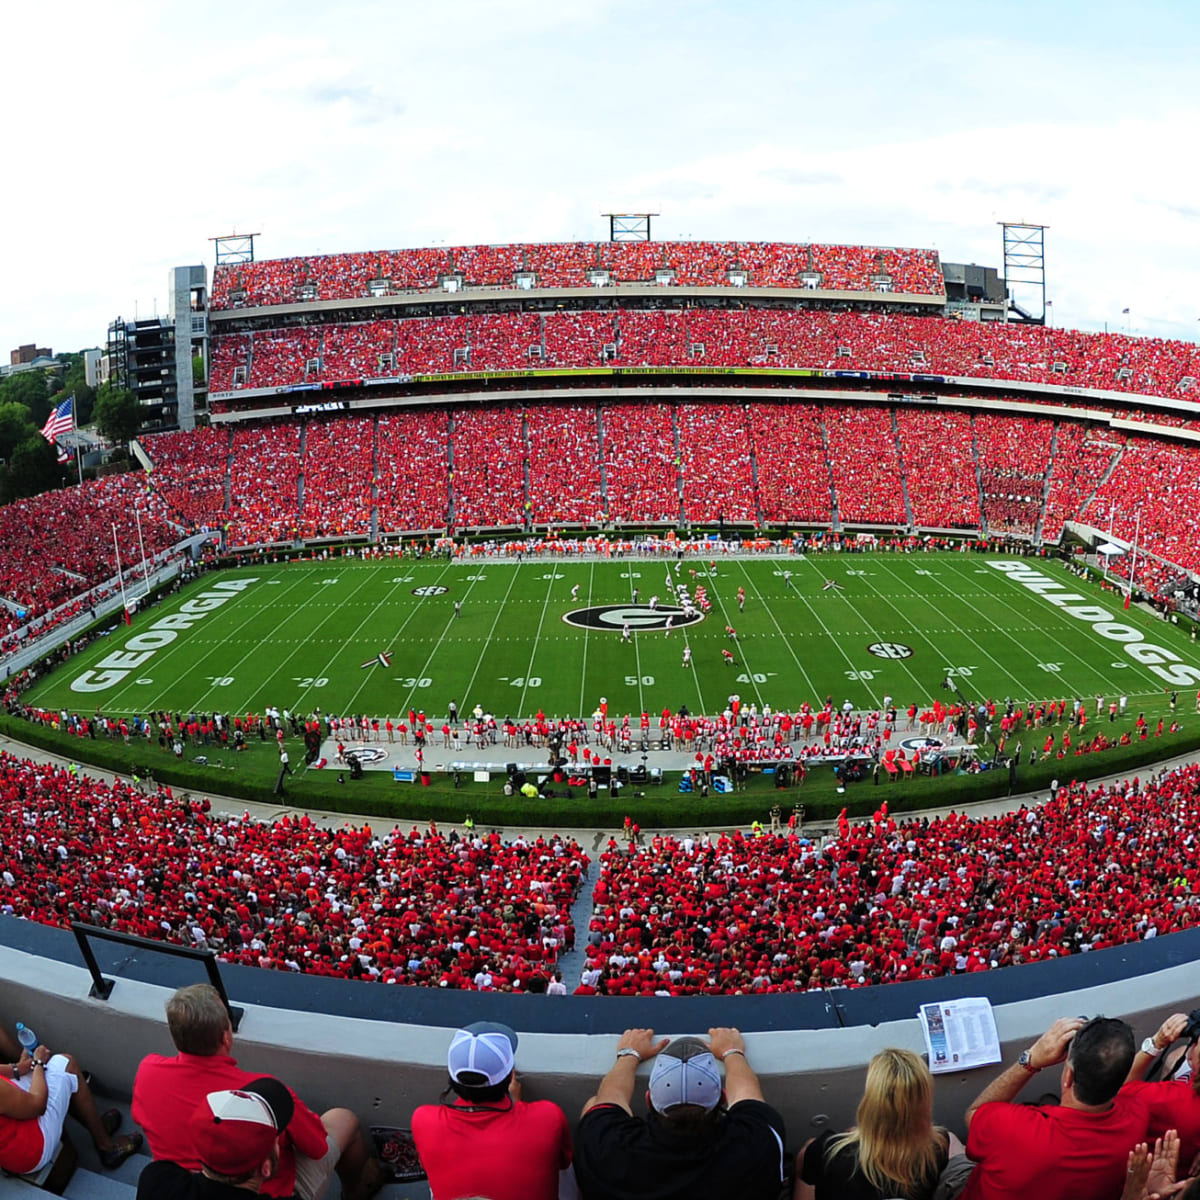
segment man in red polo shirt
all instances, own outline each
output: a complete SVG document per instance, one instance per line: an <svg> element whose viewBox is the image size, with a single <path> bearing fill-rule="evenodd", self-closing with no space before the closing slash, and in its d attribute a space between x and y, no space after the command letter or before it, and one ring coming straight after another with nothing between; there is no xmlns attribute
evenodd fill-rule
<svg viewBox="0 0 1200 1200"><path fill-rule="evenodd" d="M572 1156L570 1133L564 1112L550 1101L523 1102L515 1075L516 1032L498 1023L480 1022L454 1032L448 1052L449 1091L454 1094L450 1102L418 1107L412 1117L413 1137L434 1198L486 1196L491 1200L557 1200L560 1173L570 1167Z"/></svg>
<svg viewBox="0 0 1200 1200"><path fill-rule="evenodd" d="M1018 1195L1035 1196L1040 1200L1108 1200L1122 1193L1130 1150L1145 1138L1150 1114L1144 1099L1120 1091L1135 1057L1132 1030L1122 1021L1100 1017L1089 1020L1080 1017L1058 1019L1012 1066L991 1082L965 1113L968 1130L966 1158L975 1164L961 1192L950 1188L949 1195L961 1195L964 1200L997 1200ZM1060 1105L1026 1106L1014 1102L1025 1083L1035 1074L1063 1062L1060 1083L1062 1101ZM946 1170L960 1182L969 1165L957 1156Z"/></svg>
<svg viewBox="0 0 1200 1200"><path fill-rule="evenodd" d="M227 1011L216 990L209 983L180 988L166 1004L168 1027L179 1054L173 1057L151 1054L141 1062L134 1083L132 1114L143 1130L153 1159L172 1161L194 1172L203 1166L194 1147L188 1121L199 1104L211 1091L239 1088L260 1075L241 1069L231 1054L233 1034ZM262 1195L280 1197L296 1195L303 1200L318 1200L326 1194L335 1168L346 1200L364 1200L378 1190L381 1179L380 1163L369 1155L356 1115L346 1109L332 1109L318 1117L293 1094L295 1112L280 1143L279 1172L263 1182Z"/></svg>

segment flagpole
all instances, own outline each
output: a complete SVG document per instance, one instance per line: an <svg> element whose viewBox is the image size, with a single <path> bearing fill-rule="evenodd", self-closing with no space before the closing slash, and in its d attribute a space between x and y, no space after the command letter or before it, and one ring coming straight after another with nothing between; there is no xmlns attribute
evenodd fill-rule
<svg viewBox="0 0 1200 1200"><path fill-rule="evenodd" d="M124 611L128 614L128 606L121 564L117 534L115 523L112 523L111 527L113 532L114 546L118 576L121 592Z"/></svg>
<svg viewBox="0 0 1200 1200"><path fill-rule="evenodd" d="M83 481L82 476L81 452L79 443L75 396L72 393L71 400L72 430L75 435L75 450L77 466L78 482L81 486Z"/></svg>
<svg viewBox="0 0 1200 1200"><path fill-rule="evenodd" d="M148 596L150 590L143 537L140 522L140 509L135 508L140 551L141 551L141 565L144 579L146 586L143 596Z"/></svg>
<svg viewBox="0 0 1200 1200"><path fill-rule="evenodd" d="M1139 509L1135 525L1135 535L1133 545L1131 561L1129 583L1127 595L1127 605L1132 596L1136 566L1138 540L1140 533L1140 526L1141 510Z"/></svg>

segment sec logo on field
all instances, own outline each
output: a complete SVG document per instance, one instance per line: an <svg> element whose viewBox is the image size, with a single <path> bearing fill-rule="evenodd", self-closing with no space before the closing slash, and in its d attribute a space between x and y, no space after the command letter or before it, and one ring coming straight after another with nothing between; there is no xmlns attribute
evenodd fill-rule
<svg viewBox="0 0 1200 1200"><path fill-rule="evenodd" d="M443 594L448 591L447 587L434 585L428 585L415 588L411 590L411 594L418 596L430 596Z"/></svg>
<svg viewBox="0 0 1200 1200"><path fill-rule="evenodd" d="M627 603L583 608L570 611L563 616L563 621L576 627L598 631L621 632L627 624L633 632L667 630L670 617L670 628L680 628L694 624L704 619L703 614L695 611L687 615L682 608L662 605L652 609L648 605Z"/></svg>
<svg viewBox="0 0 1200 1200"><path fill-rule="evenodd" d="M892 642L876 642L867 646L868 652L877 657L896 660L911 657L914 652L912 648L903 644Z"/></svg>

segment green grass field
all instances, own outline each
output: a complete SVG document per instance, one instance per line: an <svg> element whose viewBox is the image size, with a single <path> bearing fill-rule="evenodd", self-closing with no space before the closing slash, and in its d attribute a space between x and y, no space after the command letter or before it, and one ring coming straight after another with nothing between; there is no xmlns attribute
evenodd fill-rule
<svg viewBox="0 0 1200 1200"><path fill-rule="evenodd" d="M441 716L452 699L464 714L476 703L499 716L590 713L607 696L610 714L686 706L694 712L717 712L731 694L778 709L826 699L874 708L890 695L900 707L947 697L940 684L949 674L965 696L1025 699L1084 697L1128 695L1130 712L1164 713L1173 687L1178 687L1180 715L1192 713L1200 670L1200 647L1181 630L1137 609L1123 611L1120 597L1074 577L1058 562L955 553L907 555L877 553L788 559L720 560L711 576L706 562L685 561L678 576L666 561L467 563L350 560L249 567L208 575L114 631L30 690L26 701L48 707L122 714L156 710L260 712L268 705L329 713L406 714L410 707ZM621 625L579 629L563 617L586 606L629 606L636 587L641 607L656 593L668 605L667 571L691 592L704 585L713 607L703 620L670 631L643 629L623 643ZM1010 570L1037 571L1051 582L1021 581ZM362 665L390 651L391 665ZM724 665L721 649L732 649L737 665ZM737 588L745 589L745 612L737 608ZM725 634L727 624L738 631L736 645ZM842 587L823 591L827 577Z"/></svg>

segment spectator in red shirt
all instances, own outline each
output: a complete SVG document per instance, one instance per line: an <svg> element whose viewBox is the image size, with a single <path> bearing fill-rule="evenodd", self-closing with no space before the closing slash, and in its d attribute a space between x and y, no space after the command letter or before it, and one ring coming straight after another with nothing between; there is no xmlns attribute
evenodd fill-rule
<svg viewBox="0 0 1200 1200"><path fill-rule="evenodd" d="M499 1023L479 1022L455 1032L448 1051L449 1086L440 1105L423 1105L412 1114L412 1133L433 1194L440 1200L479 1195L494 1200L555 1200L559 1193L559 1174L571 1165L572 1153L570 1133L564 1112L550 1101L523 1102L515 1070L516 1032Z"/></svg>
<svg viewBox="0 0 1200 1200"><path fill-rule="evenodd" d="M134 1083L132 1113L145 1132L152 1158L169 1160L195 1172L202 1167L189 1126L190 1117L204 1097L221 1087L239 1089L258 1076L239 1067L231 1054L233 1033L227 1010L215 989L207 983L179 989L166 1004L167 1020L172 1039L179 1053L173 1057L149 1054L140 1064ZM303 1200L318 1200L326 1194L334 1169L339 1175L345 1200L365 1200L379 1189L382 1167L368 1153L356 1115L340 1107L317 1116L292 1093L295 1112L280 1143L279 1171L262 1183L262 1194L276 1197L299 1196Z"/></svg>
<svg viewBox="0 0 1200 1200"><path fill-rule="evenodd" d="M1122 1021L1099 1017L1089 1020L1079 1017L1060 1019L980 1094L965 1114L968 1131L966 1158L975 1164L962 1190L951 1189L947 1195L961 1195L968 1200L995 1200L1018 1195L1038 1196L1038 1200L1104 1200L1119 1195L1126 1176L1129 1152L1144 1139L1149 1121L1148 1106L1138 1097L1120 1092L1135 1057L1132 1030ZM1062 1104L1042 1107L1019 1105L1015 1098L1034 1074L1063 1062L1061 1077ZM946 1171L969 1167L963 1159L955 1157Z"/></svg>

